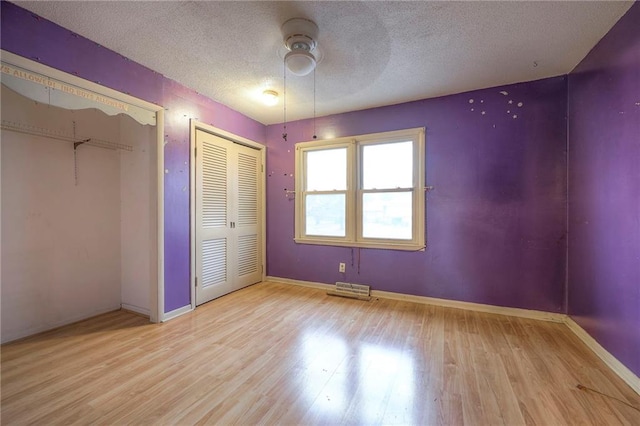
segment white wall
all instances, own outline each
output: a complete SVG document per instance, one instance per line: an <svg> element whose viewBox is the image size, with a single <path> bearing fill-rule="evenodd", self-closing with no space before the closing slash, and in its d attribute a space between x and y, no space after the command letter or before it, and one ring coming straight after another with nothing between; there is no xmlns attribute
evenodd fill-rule
<svg viewBox="0 0 640 426"><path fill-rule="evenodd" d="M155 157L154 149L155 129L139 125L126 116L110 117L97 110L69 111L36 103L2 87L2 119L72 134L74 120L77 134L135 146L133 152L115 151L84 145L77 149L77 186L74 177L73 143L3 130L1 136L2 233L1 270L1 341L5 342L104 312L118 309L123 302L147 314L149 310L150 279L155 280L155 221L155 182L151 182L154 175L151 163Z"/></svg>
<svg viewBox="0 0 640 426"><path fill-rule="evenodd" d="M148 315L150 314L150 296L151 286L157 282L157 244L156 210L157 205L156 166L156 139L155 127L140 125L128 116L120 116L121 135L125 135L123 142L134 146L134 152L120 151L121 211L121 300L124 308Z"/></svg>

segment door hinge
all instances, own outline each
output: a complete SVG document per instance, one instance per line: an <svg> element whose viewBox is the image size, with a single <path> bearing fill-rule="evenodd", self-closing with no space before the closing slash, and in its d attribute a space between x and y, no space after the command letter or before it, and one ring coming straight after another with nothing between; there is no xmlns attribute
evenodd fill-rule
<svg viewBox="0 0 640 426"><path fill-rule="evenodd" d="M195 277L195 287L199 286L198 285L198 277Z"/></svg>
<svg viewBox="0 0 640 426"><path fill-rule="evenodd" d="M198 156L197 155L197 147L195 147L194 150L194 157Z"/></svg>
<svg viewBox="0 0 640 426"><path fill-rule="evenodd" d="M264 166L262 163L261 167L261 171L264 172Z"/></svg>

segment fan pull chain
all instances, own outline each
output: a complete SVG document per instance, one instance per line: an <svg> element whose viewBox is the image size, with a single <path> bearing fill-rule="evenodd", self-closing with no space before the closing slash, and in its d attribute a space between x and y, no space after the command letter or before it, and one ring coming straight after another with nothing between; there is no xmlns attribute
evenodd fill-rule
<svg viewBox="0 0 640 426"><path fill-rule="evenodd" d="M284 141L287 141L287 119L286 114L287 102L286 95L287 91L286 90L287 86L286 82L286 64L283 60L283 79L284 83L283 96L283 124L284 122L283 128L283 132L282 137Z"/></svg>
<svg viewBox="0 0 640 426"><path fill-rule="evenodd" d="M313 140L317 139L316 130L316 69L314 66L313 75Z"/></svg>

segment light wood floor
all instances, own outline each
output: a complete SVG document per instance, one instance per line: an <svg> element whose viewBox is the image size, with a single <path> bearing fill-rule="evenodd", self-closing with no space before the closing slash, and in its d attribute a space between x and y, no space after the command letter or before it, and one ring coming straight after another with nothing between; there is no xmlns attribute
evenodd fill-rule
<svg viewBox="0 0 640 426"><path fill-rule="evenodd" d="M114 312L1 347L1 404L2 424L241 424L458 424L479 425L640 424L640 412L627 404L640 408L640 398L610 370L562 324L552 323L381 299L368 302L326 296L321 290L265 282L215 300L181 317L158 326L128 312ZM576 388L578 383L610 396Z"/></svg>

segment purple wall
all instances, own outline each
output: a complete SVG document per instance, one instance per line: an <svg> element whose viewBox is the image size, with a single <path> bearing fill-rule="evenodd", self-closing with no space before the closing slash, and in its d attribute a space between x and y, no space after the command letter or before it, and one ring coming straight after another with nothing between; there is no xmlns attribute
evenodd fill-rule
<svg viewBox="0 0 640 426"><path fill-rule="evenodd" d="M640 24L640 4L636 3L576 68L569 76L569 236L569 314L602 345L636 374L640 376Z"/></svg>
<svg viewBox="0 0 640 426"><path fill-rule="evenodd" d="M189 304L189 117L268 145L267 211L268 275L328 283L340 280L369 284L379 290L557 312L564 312L567 180L566 140L567 78L561 77L321 118L316 123L319 138L369 133L426 126L427 163L426 182L436 187L427 200L427 250L423 253L297 245L293 241L294 202L286 198L284 189L293 189L294 143L312 138L312 121L305 120L288 124L288 142L281 140L282 125L264 126L116 53L3 0L1 7L1 48L165 107L165 313ZM640 29L640 4L635 4L569 77L569 194L569 314L630 369L640 375L640 166ZM337 273L338 262L347 262L347 274Z"/></svg>
<svg viewBox="0 0 640 426"><path fill-rule="evenodd" d="M426 126L426 183L436 187L427 197L427 248L425 252L412 252L315 246L294 243L294 202L285 197L285 189L294 189L294 143L312 139L313 124L310 119L287 124L288 141L282 140L282 124L267 126L267 232L268 274L272 276L326 283L345 281L370 285L377 290L555 312L564 311L566 239L566 77L559 77L538 81L320 118L316 123L319 138L347 136ZM347 262L346 274L337 272L339 262Z"/></svg>
<svg viewBox="0 0 640 426"><path fill-rule="evenodd" d="M116 53L8 2L1 1L1 47L5 50L139 98L165 107L165 223L165 313L190 304L189 265L189 143L190 133L189 119L194 118L246 138L263 143L266 135L264 126L175 82Z"/></svg>

